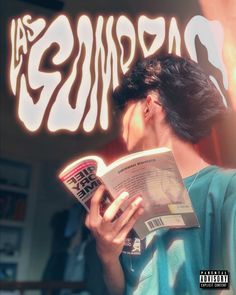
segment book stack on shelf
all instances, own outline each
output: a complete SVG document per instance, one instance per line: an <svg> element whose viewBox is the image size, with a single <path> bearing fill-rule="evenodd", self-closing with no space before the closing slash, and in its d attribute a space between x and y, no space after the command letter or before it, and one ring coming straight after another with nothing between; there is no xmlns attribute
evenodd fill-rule
<svg viewBox="0 0 236 295"><path fill-rule="evenodd" d="M5 190L1 190L0 193L0 219L2 220L23 221L25 217L26 203L26 195L24 194Z"/></svg>
<svg viewBox="0 0 236 295"><path fill-rule="evenodd" d="M0 280L15 280L17 277L17 273L18 265L20 260L21 252L22 237L24 233L25 220L29 190L30 176L30 165L15 161L3 159L0 159Z"/></svg>

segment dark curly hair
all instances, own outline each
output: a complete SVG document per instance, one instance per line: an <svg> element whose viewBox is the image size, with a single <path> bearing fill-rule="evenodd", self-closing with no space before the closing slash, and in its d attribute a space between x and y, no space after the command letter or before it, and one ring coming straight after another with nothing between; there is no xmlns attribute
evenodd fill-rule
<svg viewBox="0 0 236 295"><path fill-rule="evenodd" d="M195 143L210 133L213 123L226 113L226 108L223 102L221 95L207 75L203 71L198 64L189 59L170 54L163 56L154 56L137 62L123 78L120 84L113 93L113 97L115 105L120 107L124 106L127 101L132 100L143 100L150 91L155 91L159 93L160 101L165 111L166 117L166 122L169 123L176 135L183 140Z"/></svg>

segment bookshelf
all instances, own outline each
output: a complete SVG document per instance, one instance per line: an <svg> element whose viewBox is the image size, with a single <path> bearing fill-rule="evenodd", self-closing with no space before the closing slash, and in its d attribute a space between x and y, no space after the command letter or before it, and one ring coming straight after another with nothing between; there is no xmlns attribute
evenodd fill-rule
<svg viewBox="0 0 236 295"><path fill-rule="evenodd" d="M32 223L30 210L32 209L32 165L28 163L23 163L16 160L6 159L0 158L0 281L9 281L25 279L27 267L27 262L29 259L30 238L31 234L30 230L32 227Z"/></svg>

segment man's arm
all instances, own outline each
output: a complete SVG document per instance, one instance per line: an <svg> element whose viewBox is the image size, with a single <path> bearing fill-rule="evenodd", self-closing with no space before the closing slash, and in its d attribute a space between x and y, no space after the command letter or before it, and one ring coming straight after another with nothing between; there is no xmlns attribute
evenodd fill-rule
<svg viewBox="0 0 236 295"><path fill-rule="evenodd" d="M114 295L124 295L125 283L124 275L119 259L115 259L114 261L110 261L109 263L102 263L103 267L103 272L104 280L106 284L109 294Z"/></svg>
<svg viewBox="0 0 236 295"><path fill-rule="evenodd" d="M106 210L103 216L100 215L100 206L105 187L101 185L94 195L91 202L90 211L86 219L86 225L92 232L95 238L97 251L103 266L103 271L104 277L108 290L111 295L123 295L125 287L125 283L124 274L119 259L121 253L125 243L125 239L127 235L132 228L139 217L143 213L142 200L140 197L129 197L128 193L125 192L118 196ZM127 206L124 212L119 217L114 220L115 216L125 202L126 202Z"/></svg>

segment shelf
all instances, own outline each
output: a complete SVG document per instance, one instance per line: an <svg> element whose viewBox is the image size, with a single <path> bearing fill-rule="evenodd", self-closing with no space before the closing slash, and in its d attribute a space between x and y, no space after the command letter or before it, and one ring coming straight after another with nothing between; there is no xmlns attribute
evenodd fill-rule
<svg viewBox="0 0 236 295"><path fill-rule="evenodd" d="M3 254L0 254L0 263L15 263L19 261L20 260L20 256L21 255L17 254L11 256Z"/></svg>
<svg viewBox="0 0 236 295"><path fill-rule="evenodd" d="M23 221L9 220L4 219L0 220L0 226L4 226L19 227L23 227L25 226L25 222Z"/></svg>
<svg viewBox="0 0 236 295"><path fill-rule="evenodd" d="M13 280L21 280L27 278L27 272L30 261L30 256L31 230L32 226L30 222L32 206L31 199L33 195L32 192L34 189L32 177L33 166L29 163L24 163L14 159L10 159L0 158L0 273L6 273L5 281L10 278Z"/></svg>
<svg viewBox="0 0 236 295"><path fill-rule="evenodd" d="M0 190L3 190L13 192L25 194L28 194L29 193L29 189L27 189L15 186L10 185L0 184Z"/></svg>

